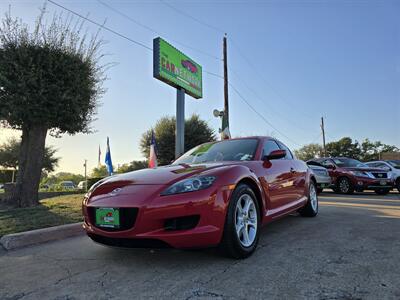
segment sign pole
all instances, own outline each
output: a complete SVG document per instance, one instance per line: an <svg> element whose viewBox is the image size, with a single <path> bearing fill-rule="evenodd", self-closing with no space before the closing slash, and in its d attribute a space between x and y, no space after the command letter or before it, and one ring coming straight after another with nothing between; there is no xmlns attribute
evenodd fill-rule
<svg viewBox="0 0 400 300"><path fill-rule="evenodd" d="M228 90L228 74L227 55L227 40L226 33L223 39L223 59L224 79L224 111L226 124L225 125L229 127L229 109ZM224 124L222 130L224 130ZM228 137L223 137L226 138Z"/></svg>
<svg viewBox="0 0 400 300"><path fill-rule="evenodd" d="M176 159L184 153L184 137L185 115L185 90L182 88L177 88L177 96L176 117L176 124L175 145L175 157Z"/></svg>

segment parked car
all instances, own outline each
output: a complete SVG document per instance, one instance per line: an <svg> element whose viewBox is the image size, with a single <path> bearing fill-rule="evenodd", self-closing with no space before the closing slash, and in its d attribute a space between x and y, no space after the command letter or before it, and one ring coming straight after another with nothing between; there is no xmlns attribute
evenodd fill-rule
<svg viewBox="0 0 400 300"><path fill-rule="evenodd" d="M385 161L383 160L381 161L373 161L365 163L370 167L385 169L389 173L389 177L393 179L395 186L400 193L400 161L398 160L389 160Z"/></svg>
<svg viewBox="0 0 400 300"><path fill-rule="evenodd" d="M248 137L208 143L193 148L170 165L156 168L140 170L105 178L93 185L83 199L84 227L89 237L96 242L111 246L134 247L157 247L198 248L218 245L227 255L236 258L246 258L256 250L260 232L260 227L278 218L296 211L305 217L315 217L318 212L318 202L315 177L305 162L296 159L288 148L278 140L267 137Z"/></svg>
<svg viewBox="0 0 400 300"><path fill-rule="evenodd" d="M71 181L62 181L61 183L60 181L59 187L65 190L74 190L75 188L75 186L73 182Z"/></svg>
<svg viewBox="0 0 400 300"><path fill-rule="evenodd" d="M308 162L307 160L307 164L315 175L317 186L317 192L320 193L322 192L324 188L329 188L331 185L331 178L327 169L319 163L313 160L309 160Z"/></svg>
<svg viewBox="0 0 400 300"><path fill-rule="evenodd" d="M352 194L354 191L361 192L368 189L373 190L378 194L388 194L393 187L393 181L390 177L387 171L377 168L372 168L361 162L352 158L340 157L334 157L332 158L324 158L316 159L316 161L320 163L329 170L329 174L332 179L332 187L335 192L345 194Z"/></svg>
<svg viewBox="0 0 400 300"><path fill-rule="evenodd" d="M86 181L80 181L77 186L77 188L81 190L85 190L87 185Z"/></svg>

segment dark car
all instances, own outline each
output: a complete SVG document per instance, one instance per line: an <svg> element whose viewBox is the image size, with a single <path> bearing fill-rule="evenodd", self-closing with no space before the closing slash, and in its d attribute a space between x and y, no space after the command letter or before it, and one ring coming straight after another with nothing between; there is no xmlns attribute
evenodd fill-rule
<svg viewBox="0 0 400 300"><path fill-rule="evenodd" d="M321 158L315 160L327 168L332 179L332 187L335 192L345 194L351 194L355 191L362 192L365 190L373 190L378 194L388 194L393 187L393 181L386 170L378 168L372 168L361 162L352 158L340 157L334 157L332 158Z"/></svg>
<svg viewBox="0 0 400 300"><path fill-rule="evenodd" d="M99 243L112 246L131 247L153 247L198 248L218 245L227 255L237 258L246 258L256 249L261 226L298 210L301 216L314 217L318 212L318 202L315 177L305 162L296 159L285 145L273 138L265 137L249 137L208 143L195 147L175 161L172 165L135 171L106 178L93 185L83 200L84 227L90 238Z"/></svg>

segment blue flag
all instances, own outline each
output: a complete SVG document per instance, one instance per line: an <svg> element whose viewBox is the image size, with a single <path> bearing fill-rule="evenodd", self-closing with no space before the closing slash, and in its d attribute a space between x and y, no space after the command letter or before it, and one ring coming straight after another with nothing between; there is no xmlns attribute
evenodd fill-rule
<svg viewBox="0 0 400 300"><path fill-rule="evenodd" d="M110 176L111 175L113 174L113 169L111 155L109 143L109 139L107 136L107 146L105 158L105 162L107 170Z"/></svg>

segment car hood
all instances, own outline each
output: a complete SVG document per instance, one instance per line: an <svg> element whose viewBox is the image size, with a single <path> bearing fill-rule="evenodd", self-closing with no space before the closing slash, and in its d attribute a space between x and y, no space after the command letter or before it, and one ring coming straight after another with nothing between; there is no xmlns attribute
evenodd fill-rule
<svg viewBox="0 0 400 300"><path fill-rule="evenodd" d="M343 167L342 169L349 171L353 171L370 172L374 172L387 173L387 171L383 169L378 168L364 167Z"/></svg>
<svg viewBox="0 0 400 300"><path fill-rule="evenodd" d="M195 164L187 164L171 165L149 169L144 169L108 177L97 184L95 184L95 194L107 193L116 188L119 188L130 185L168 185L188 177L215 169L219 169L237 164L241 164L241 162L215 162L217 163Z"/></svg>

